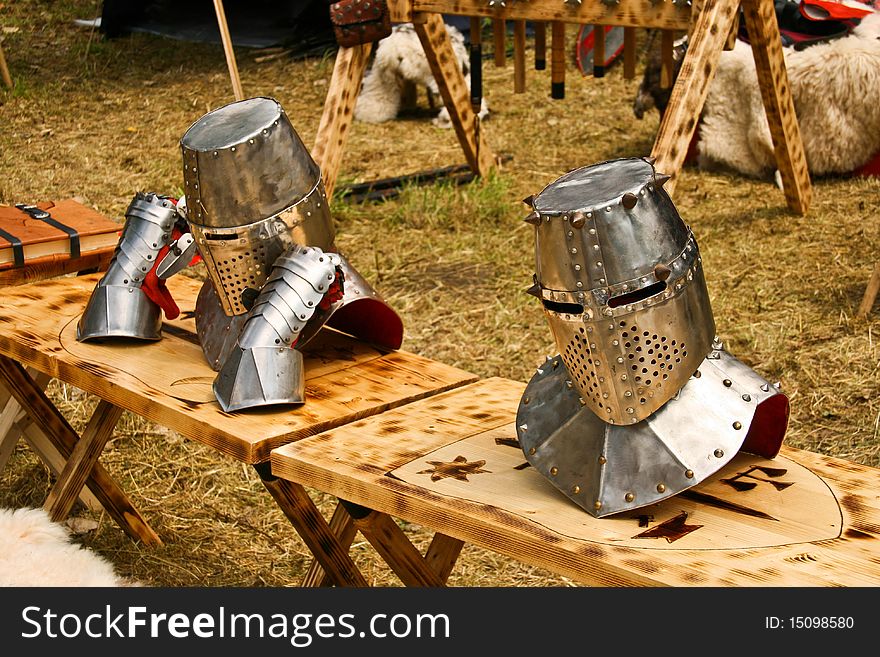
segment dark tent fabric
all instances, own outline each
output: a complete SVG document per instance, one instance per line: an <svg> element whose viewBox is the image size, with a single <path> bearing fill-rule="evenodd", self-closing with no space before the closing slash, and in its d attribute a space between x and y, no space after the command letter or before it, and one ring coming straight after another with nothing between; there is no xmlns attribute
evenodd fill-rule
<svg viewBox="0 0 880 657"><path fill-rule="evenodd" d="M329 0L224 0L223 5L227 23L234 46L261 48L280 46L291 49L293 54L319 54L337 47L329 16ZM109 38L114 38L133 32L144 32L180 40L211 43L222 43L213 2L206 0L104 0L101 18L101 31Z"/></svg>

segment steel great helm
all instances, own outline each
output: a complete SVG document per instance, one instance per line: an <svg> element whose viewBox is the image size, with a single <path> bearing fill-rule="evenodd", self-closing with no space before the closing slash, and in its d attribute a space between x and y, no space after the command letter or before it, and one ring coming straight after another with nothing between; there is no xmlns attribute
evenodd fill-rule
<svg viewBox="0 0 880 657"><path fill-rule="evenodd" d="M526 201L534 209L525 220L535 225L536 247L535 285L530 291L542 300L544 311L562 359L583 402L603 421L617 426L638 423L659 409L677 393L710 351L715 327L696 240L661 186L669 178L656 173L651 162L637 157L604 162L569 172Z"/></svg>
<svg viewBox="0 0 880 657"><path fill-rule="evenodd" d="M187 219L210 278L198 296L196 310L197 332L207 360L218 371L234 346L248 311L268 278L273 263L293 245L311 246L334 253L335 234L320 169L307 150L280 104L273 98L257 97L231 103L204 115L189 128L181 139ZM317 329L325 323L363 339L390 348L398 348L402 341L402 321L357 271L339 253L346 280L346 295L309 324ZM298 340L301 347L315 333L307 328Z"/></svg>

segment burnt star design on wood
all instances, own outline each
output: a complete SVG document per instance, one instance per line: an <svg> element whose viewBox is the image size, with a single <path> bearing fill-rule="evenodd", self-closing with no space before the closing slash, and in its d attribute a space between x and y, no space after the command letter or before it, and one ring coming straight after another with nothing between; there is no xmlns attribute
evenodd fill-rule
<svg viewBox="0 0 880 657"><path fill-rule="evenodd" d="M490 473L491 471L482 469L486 462L485 460L480 460L472 462L468 462L464 456L458 456L451 462L434 461L426 462L430 465L434 466L433 469L419 471L417 474L431 474L431 481L436 481L446 478L452 478L467 482L467 476L480 473Z"/></svg>
<svg viewBox="0 0 880 657"><path fill-rule="evenodd" d="M669 544L702 527L704 525L688 525L686 522L688 516L687 512L682 511L681 513L671 519L667 520L652 528L633 537L634 538L665 538Z"/></svg>

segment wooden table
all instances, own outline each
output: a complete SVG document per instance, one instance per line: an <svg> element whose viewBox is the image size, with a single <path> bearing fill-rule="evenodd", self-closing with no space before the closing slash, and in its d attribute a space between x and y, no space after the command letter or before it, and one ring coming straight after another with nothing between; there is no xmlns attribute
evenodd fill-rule
<svg viewBox="0 0 880 657"><path fill-rule="evenodd" d="M787 447L773 461L739 453L727 467L700 485L655 505L597 520L573 504L527 464L516 440L515 411L526 384L493 377L277 448L271 454L273 475L329 493L347 501L336 511L333 524L341 543L348 547L359 529L406 585L443 586L465 541L593 586L880 586L880 470ZM390 516L436 531L430 550L422 557ZM319 562L330 563L326 555L316 551Z"/></svg>
<svg viewBox="0 0 880 657"><path fill-rule="evenodd" d="M16 420L26 438L54 447L59 476L45 504L56 520L66 516L84 484L129 535L152 545L161 541L122 490L97 460L124 409L214 448L224 454L256 467L267 488L310 546L334 538L302 486L274 479L268 468L271 449L476 380L476 375L402 351L380 350L329 328L324 330L305 348L306 404L225 414L216 401L211 386L215 373L207 364L196 336L193 309L201 281L178 275L167 282L182 311L179 319L163 324L163 338L157 342L119 341L108 343L79 343L75 337L75 326L100 275L93 275L63 278L0 290L0 382L23 411ZM45 394L40 384L48 375L97 396L102 401L80 437ZM345 553L340 555L338 572L330 575L347 580L359 576ZM10 453L19 434L11 433L0 447L0 452Z"/></svg>

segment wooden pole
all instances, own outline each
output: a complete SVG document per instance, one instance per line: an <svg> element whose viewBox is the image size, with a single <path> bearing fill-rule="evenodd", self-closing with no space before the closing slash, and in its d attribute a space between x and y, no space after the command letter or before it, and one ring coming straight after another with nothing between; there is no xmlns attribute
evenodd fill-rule
<svg viewBox="0 0 880 657"><path fill-rule="evenodd" d="M526 73L525 69L526 25L525 20L516 20L514 23L514 93L525 93L525 88Z"/></svg>
<svg viewBox="0 0 880 657"><path fill-rule="evenodd" d="M5 85L9 88L13 88L13 83L5 58L2 47L2 44L0 44L0 74Z"/></svg>
<svg viewBox="0 0 880 657"><path fill-rule="evenodd" d="M636 27L624 27L624 64L623 75L625 79L631 79L635 78L636 70Z"/></svg>
<svg viewBox="0 0 880 657"><path fill-rule="evenodd" d="M535 58L535 70L546 70L546 23L542 21L538 21L534 23L534 36Z"/></svg>
<svg viewBox="0 0 880 657"><path fill-rule="evenodd" d="M604 77L605 71L605 62L606 56L605 41L605 30L603 25L593 25L594 44L593 47L593 76L597 78Z"/></svg>
<svg viewBox="0 0 880 657"><path fill-rule="evenodd" d="M673 54L674 38L674 33L670 30L663 30L661 33L661 77L660 84L661 88L666 89L671 88L674 82L674 58Z"/></svg>
<svg viewBox="0 0 880 657"><path fill-rule="evenodd" d="M502 67L506 66L506 23L504 19L493 19L492 24L493 28L494 50L494 61L496 67Z"/></svg>
<svg viewBox="0 0 880 657"><path fill-rule="evenodd" d="M551 97L554 99L563 99L565 96L565 23L560 21L553 21L551 25Z"/></svg>
<svg viewBox="0 0 880 657"><path fill-rule="evenodd" d="M222 0L214 0L214 5L216 13L225 55L232 84L235 100L241 100L244 98L240 79L234 54L232 42L226 19Z"/></svg>

